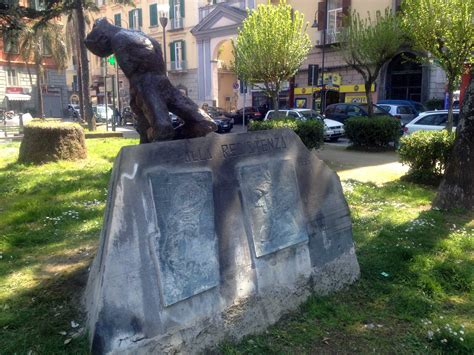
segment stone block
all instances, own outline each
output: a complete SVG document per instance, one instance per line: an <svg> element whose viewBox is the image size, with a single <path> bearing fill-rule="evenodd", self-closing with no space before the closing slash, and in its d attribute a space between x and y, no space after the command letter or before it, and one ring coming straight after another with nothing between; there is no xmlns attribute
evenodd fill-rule
<svg viewBox="0 0 474 355"><path fill-rule="evenodd" d="M98 253L91 268L85 299L93 353L197 353L213 347L225 339L237 340L247 334L261 331L278 320L282 315L296 308L312 293L327 294L353 282L360 274L354 249L350 216L338 176L301 143L299 138L291 130L278 130L222 135L212 134L203 138L146 144L123 148L116 159L110 183L109 194Z"/></svg>

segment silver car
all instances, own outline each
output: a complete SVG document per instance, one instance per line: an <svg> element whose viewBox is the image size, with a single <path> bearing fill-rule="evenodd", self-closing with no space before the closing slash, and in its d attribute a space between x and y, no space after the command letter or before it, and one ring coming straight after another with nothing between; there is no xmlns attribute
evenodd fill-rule
<svg viewBox="0 0 474 355"><path fill-rule="evenodd" d="M408 105L392 104L377 104L378 107L386 111L395 117L399 119L402 125L405 124L409 123L416 115L416 113L412 107Z"/></svg>

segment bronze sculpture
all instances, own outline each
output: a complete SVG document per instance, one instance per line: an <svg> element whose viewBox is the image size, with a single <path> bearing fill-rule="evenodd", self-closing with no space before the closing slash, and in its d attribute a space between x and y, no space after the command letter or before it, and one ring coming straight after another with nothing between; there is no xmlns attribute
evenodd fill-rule
<svg viewBox="0 0 474 355"><path fill-rule="evenodd" d="M190 99L173 86L166 75L166 70L160 44L154 39L139 31L129 30L110 24L105 17L96 21L91 32L87 36L85 40L86 47L93 53L100 57L106 57L114 54L120 67L130 82L131 107L137 117L137 130L140 135L140 143L144 143L181 138L192 138L202 136L217 129L215 122ZM186 123L175 130L169 117L169 111L180 117Z"/></svg>

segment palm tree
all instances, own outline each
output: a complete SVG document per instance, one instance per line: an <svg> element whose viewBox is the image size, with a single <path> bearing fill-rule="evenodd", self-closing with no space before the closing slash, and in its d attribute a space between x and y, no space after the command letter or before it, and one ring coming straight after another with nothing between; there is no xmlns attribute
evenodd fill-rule
<svg viewBox="0 0 474 355"><path fill-rule="evenodd" d="M64 69L66 65L68 57L61 24L49 21L44 23L31 22L24 27L20 35L20 51L22 58L27 65L31 60L35 64L37 76L38 102L40 117L44 117L43 95L42 90L44 74L44 65L43 61L45 56L51 56L59 70Z"/></svg>

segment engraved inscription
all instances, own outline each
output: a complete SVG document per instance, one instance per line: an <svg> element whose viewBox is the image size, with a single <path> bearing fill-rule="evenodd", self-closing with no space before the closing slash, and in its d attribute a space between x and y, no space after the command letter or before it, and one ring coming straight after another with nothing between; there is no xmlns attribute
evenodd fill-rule
<svg viewBox="0 0 474 355"><path fill-rule="evenodd" d="M217 252L217 242L215 237L212 174L208 172L164 173L150 175L150 179L156 210L159 232L159 236L152 237L152 250L156 255L158 262L160 283L164 305L168 306L217 286L219 282L219 270Z"/></svg>
<svg viewBox="0 0 474 355"><path fill-rule="evenodd" d="M198 149L186 152L184 161L187 163L202 161L212 160L212 156L209 150L208 149L204 149L198 148Z"/></svg>
<svg viewBox="0 0 474 355"><path fill-rule="evenodd" d="M284 140L283 135L279 137L275 137L255 140L250 140L244 143L240 142L228 144L221 145L222 154L225 159L238 156L242 156L255 154L264 153L277 150L286 149L287 147L286 141Z"/></svg>
<svg viewBox="0 0 474 355"><path fill-rule="evenodd" d="M240 168L239 178L243 196L244 207L250 220L252 236L256 256L260 257L307 240L308 236L305 226L294 168L289 161L276 161L257 165L245 166Z"/></svg>

